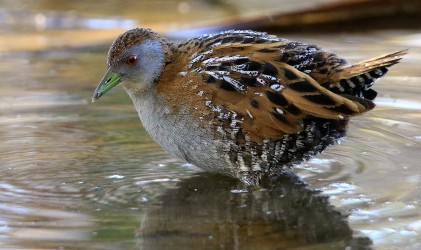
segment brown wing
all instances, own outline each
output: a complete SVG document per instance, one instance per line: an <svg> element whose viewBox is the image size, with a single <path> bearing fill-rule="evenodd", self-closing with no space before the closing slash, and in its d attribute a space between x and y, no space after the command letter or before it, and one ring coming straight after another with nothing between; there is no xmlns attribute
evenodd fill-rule
<svg viewBox="0 0 421 250"><path fill-rule="evenodd" d="M211 40L200 51L189 56L189 61L186 71L181 73L185 81L190 85L197 85L198 95L203 95L207 108L212 112L223 112L220 110L227 110L236 114L243 118L241 122L241 127L252 141L259 142L266 139L277 139L286 134L299 133L302 129L303 120L309 116L328 119L345 119L351 115L361 113L373 108L374 104L370 101L352 96L335 94L322 86L310 76L300 71L295 67L280 61L282 50L275 48L285 45L286 41L273 39L273 37L260 37L261 43L246 43L230 40L224 43ZM220 41L224 39L220 37Z"/></svg>
<svg viewBox="0 0 421 250"><path fill-rule="evenodd" d="M290 133L300 132L303 119L309 116L331 119L343 119L351 115L364 112L374 107L373 102L360 98L336 94L323 87L308 75L285 63L281 63L274 60L279 56L277 52L269 53L262 53L258 51L264 49L264 45L257 46L241 46L226 48L220 47L215 51L223 55L236 55L234 51L239 50L248 58L240 58L230 63L226 61L219 66L215 62L213 68L209 68L211 75L206 70L201 73L207 82L215 80L214 87L215 91L214 103L219 104L225 104L229 110L242 114L244 118L242 126L253 141L265 139L274 139ZM230 88L234 88L237 93L233 95ZM230 72L226 76L224 72ZM217 72L222 73L218 76Z"/></svg>

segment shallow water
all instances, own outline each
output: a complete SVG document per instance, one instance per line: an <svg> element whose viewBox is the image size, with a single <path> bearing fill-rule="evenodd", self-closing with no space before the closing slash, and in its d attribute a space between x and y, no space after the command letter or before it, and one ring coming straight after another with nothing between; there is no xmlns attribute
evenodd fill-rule
<svg viewBox="0 0 421 250"><path fill-rule="evenodd" d="M173 158L156 145L142 128L128 97L120 88L115 90L95 104L90 103L91 94L105 70L106 47L91 47L13 50L1 53L0 68L0 181L0 249L279 249L288 248L311 249L335 249L353 246L360 248L391 249L395 248L416 249L421 248L421 180L419 157L421 146L421 75L419 71L421 64L420 31L387 31L358 34L291 36L287 38L318 44L334 51L351 61L357 61L391 51L406 48L411 49L402 63L393 67L385 78L376 83L376 89L379 93L376 109L352 120L347 137L312 160L293 169L307 185L292 177L281 177L276 181L266 183L262 189L246 189L239 183L231 179L206 173ZM51 39L51 33L39 35L45 39ZM90 30L81 30L82 34L89 35Z"/></svg>

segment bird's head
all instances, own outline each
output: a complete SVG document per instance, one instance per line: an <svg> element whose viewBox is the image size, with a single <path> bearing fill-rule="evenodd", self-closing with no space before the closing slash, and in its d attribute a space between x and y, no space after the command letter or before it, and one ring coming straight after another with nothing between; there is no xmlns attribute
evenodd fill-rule
<svg viewBox="0 0 421 250"><path fill-rule="evenodd" d="M92 98L93 103L113 88L121 83L128 92L137 91L141 91L151 86L156 79L160 76L165 64L165 49L166 43L158 34L148 29L137 28L128 31L120 35L113 43L108 53L108 68L105 75L97 87Z"/></svg>

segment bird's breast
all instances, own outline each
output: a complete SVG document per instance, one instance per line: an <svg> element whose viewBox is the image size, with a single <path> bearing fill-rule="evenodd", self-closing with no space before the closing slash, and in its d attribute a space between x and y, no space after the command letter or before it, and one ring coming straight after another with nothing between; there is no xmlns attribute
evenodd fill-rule
<svg viewBox="0 0 421 250"><path fill-rule="evenodd" d="M192 114L192 110L187 107L180 107L174 110L168 103L168 97L157 94L153 89L151 93L146 93L139 95L132 99L144 127L151 136L161 147L174 156L208 171L224 173L230 175L231 168L229 169L226 161L221 156L222 141L215 137L213 132L210 126L204 126L205 123L202 117L198 117Z"/></svg>

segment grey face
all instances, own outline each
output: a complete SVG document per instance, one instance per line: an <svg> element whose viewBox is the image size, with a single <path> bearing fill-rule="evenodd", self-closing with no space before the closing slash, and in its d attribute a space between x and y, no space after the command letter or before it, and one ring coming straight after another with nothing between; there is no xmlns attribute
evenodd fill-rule
<svg viewBox="0 0 421 250"><path fill-rule="evenodd" d="M150 86L160 75L164 65L165 57L161 42L157 40L145 40L140 44L127 48L126 50L118 60L116 65L112 65L108 68L107 72L95 91L92 101L95 101L114 87L121 83L122 83L125 88L128 92L135 91L140 91Z"/></svg>

